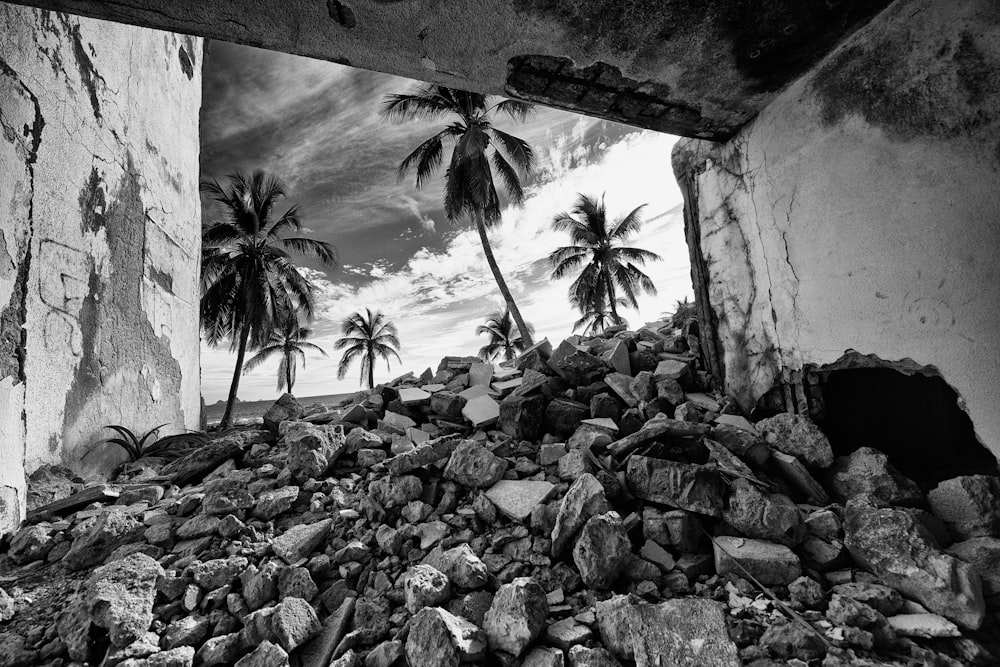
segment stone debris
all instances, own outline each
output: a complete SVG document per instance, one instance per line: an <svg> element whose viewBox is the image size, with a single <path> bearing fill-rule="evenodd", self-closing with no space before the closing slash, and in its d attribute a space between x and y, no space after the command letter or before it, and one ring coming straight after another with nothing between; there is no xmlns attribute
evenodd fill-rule
<svg viewBox="0 0 1000 667"><path fill-rule="evenodd" d="M634 333L618 326L595 338L572 337L554 348L545 340L499 368L468 357L446 357L435 372L411 373L334 406L303 406L286 394L268 411L262 428L242 427L168 462L148 459L124 468L112 485L64 484L66 498L50 496L0 545L0 667L100 665L127 667L446 666L475 662L536 667L631 665L777 665L997 664L1000 609L1000 480L980 474L944 480L927 493L895 470L884 453L866 446L838 459L822 431L803 415L778 415L753 423L713 388L684 337L655 322Z"/></svg>

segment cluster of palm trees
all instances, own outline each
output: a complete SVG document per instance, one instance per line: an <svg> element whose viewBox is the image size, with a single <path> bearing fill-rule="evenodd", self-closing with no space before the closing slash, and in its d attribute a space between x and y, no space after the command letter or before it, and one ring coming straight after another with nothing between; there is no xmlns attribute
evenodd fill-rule
<svg viewBox="0 0 1000 667"><path fill-rule="evenodd" d="M314 308L314 285L296 268L292 254L315 259L327 270L337 269L337 252L332 244L301 236L302 227L297 205L276 216L275 207L286 191L279 180L257 171L250 175L233 174L225 187L214 180L205 181L202 188L222 204L227 219L210 223L203 230L201 322L207 343L215 346L227 340L237 357L222 427L229 426L241 375L279 354L278 389L293 390L297 361L305 362L305 350L325 351L308 341ZM477 230L487 262L506 306L477 328L477 335L486 334L490 340L478 353L484 359L511 359L532 344L533 327L525 321L496 262L487 231L501 222L501 191L510 203L520 205L526 197L521 179L533 169L534 152L527 142L494 126L497 116L523 121L533 112L530 104L424 83L410 93L387 95L379 113L390 122L432 117L443 120L443 127L408 154L398 166L400 180L413 171L418 189L444 164L446 143L451 149L445 174L444 209L449 221L471 220ZM621 245L642 226L641 205L609 225L603 200L581 194L572 211L554 216L553 229L569 232L571 244L551 252L552 277L560 278L581 270L569 289L570 302L582 313L573 330L583 327L584 333L599 333L609 326L625 323L618 308L637 307L637 294L656 291L651 279L638 268L657 257L653 252ZM361 382L372 388L376 361L400 360L398 330L381 312L366 309L344 319L336 348L343 351L337 377L344 378L352 362L361 361ZM248 349L258 351L245 363Z"/></svg>

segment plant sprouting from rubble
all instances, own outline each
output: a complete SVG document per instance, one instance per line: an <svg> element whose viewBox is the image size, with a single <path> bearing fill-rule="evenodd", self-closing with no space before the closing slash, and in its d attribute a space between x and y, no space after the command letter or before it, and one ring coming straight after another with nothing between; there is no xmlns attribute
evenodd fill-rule
<svg viewBox="0 0 1000 667"><path fill-rule="evenodd" d="M473 220L490 269L506 304L527 346L532 346L531 334L500 271L487 236L487 229L501 223L501 204L496 180L513 205L521 205L525 197L519 175L529 173L534 163L534 152L526 141L495 128L494 117L504 114L515 120L524 121L532 111L532 106L519 101L504 99L497 101L491 96L424 83L411 93L387 95L379 113L385 118L396 121L419 119L451 119L450 123L414 149L399 165L400 179L413 167L416 173L416 186L420 188L443 163L444 141L449 140L454 143L445 177L445 212L449 220L456 222L467 216Z"/></svg>
<svg viewBox="0 0 1000 667"><path fill-rule="evenodd" d="M579 269L579 274L569 287L569 298L585 318L580 323L588 322L591 329L598 321L624 322L617 310L620 305L637 308L637 295L644 292L655 296L656 288L652 281L639 267L662 258L650 251L621 245L642 227L641 212L645 205L639 206L609 225L603 195L599 200L580 193L573 210L557 214L551 223L553 230L569 232L571 245L558 248L549 255L549 261L553 268L552 279L559 279ZM602 315L608 307L611 316Z"/></svg>
<svg viewBox="0 0 1000 667"><path fill-rule="evenodd" d="M478 326L476 330L476 336L485 334L489 337L488 342L478 351L478 355L484 362L490 362L500 356L506 361L512 361L517 354L523 351L528 347L514 322L509 309L492 312L487 318L484 324ZM526 324L529 332L533 333L532 325Z"/></svg>
<svg viewBox="0 0 1000 667"><path fill-rule="evenodd" d="M306 360L305 351L310 350L316 351L326 358L327 353L319 346L304 340L312 335L312 329L302 326L297 313L292 312L285 314L280 328L272 331L265 345L244 364L244 373L250 372L274 356L280 355L277 389L279 393L286 389L291 394L296 378L298 361L301 360L304 369Z"/></svg>
<svg viewBox="0 0 1000 667"><path fill-rule="evenodd" d="M316 258L326 267L333 269L337 264L336 249L331 243L291 234L303 231L298 206L292 206L279 215L275 211L278 201L286 195L284 184L277 178L256 171L249 175L238 173L229 176L226 186L213 179L202 181L202 189L222 205L226 219L208 223L203 228L203 245L200 312L202 329L209 344L215 346L228 338L232 350L237 352L236 364L220 429L231 426L233 409L248 347L265 348L284 313L300 313L308 322L313 316L313 284L298 271L290 253Z"/></svg>
<svg viewBox="0 0 1000 667"><path fill-rule="evenodd" d="M107 444L116 445L127 454L129 463L144 458L153 457L171 459L177 458L196 448L208 443L209 439L206 434L194 431L188 431L156 439L157 434L166 424L161 424L139 435L123 425L108 425L104 428L115 431L119 436L100 440L87 450L81 458L85 458L101 446Z"/></svg>
<svg viewBox="0 0 1000 667"><path fill-rule="evenodd" d="M400 364L402 362L398 354L400 343L395 325L380 312L366 308L365 313L355 312L344 320L341 325L342 337L335 342L335 349L344 351L338 366L337 379L343 379L352 363L358 358L361 362L361 384L370 389L374 387L374 365L380 357L386 361L387 371L390 367L390 357L394 356Z"/></svg>
<svg viewBox="0 0 1000 667"><path fill-rule="evenodd" d="M689 301L686 295L683 300L677 300L673 311L665 316L670 320L672 328L678 329L683 328L687 322L693 319L697 319L696 302Z"/></svg>

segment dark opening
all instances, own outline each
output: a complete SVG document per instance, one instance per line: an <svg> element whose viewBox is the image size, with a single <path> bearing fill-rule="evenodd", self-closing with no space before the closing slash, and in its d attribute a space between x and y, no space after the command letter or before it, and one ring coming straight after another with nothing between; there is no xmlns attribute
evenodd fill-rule
<svg viewBox="0 0 1000 667"><path fill-rule="evenodd" d="M891 464L927 491L943 480L962 475L978 474L999 475L996 458L976 440L973 425L968 415L958 407L956 392L941 378L906 374L885 368L865 368L830 371L823 385L824 416L821 425L831 441L835 456L846 455L863 446L879 449L888 456Z"/></svg>

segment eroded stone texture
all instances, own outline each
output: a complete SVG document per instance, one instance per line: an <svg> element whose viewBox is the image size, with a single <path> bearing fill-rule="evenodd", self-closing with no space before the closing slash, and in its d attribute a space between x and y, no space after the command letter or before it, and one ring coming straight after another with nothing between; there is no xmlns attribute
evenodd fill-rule
<svg viewBox="0 0 1000 667"><path fill-rule="evenodd" d="M137 432L166 422L165 433L199 425L198 285L197 270L200 224L198 152L201 39L0 4L0 94L5 104L0 137L0 160L5 166L0 185L0 208L6 212L0 253L0 460L23 461L29 472L44 463L80 464L81 448L99 441L104 424L121 423ZM96 449L82 464L107 471L120 455L113 446ZM0 465L0 486L23 490L23 471ZM178 58L178 48L187 53L186 67Z"/></svg>

